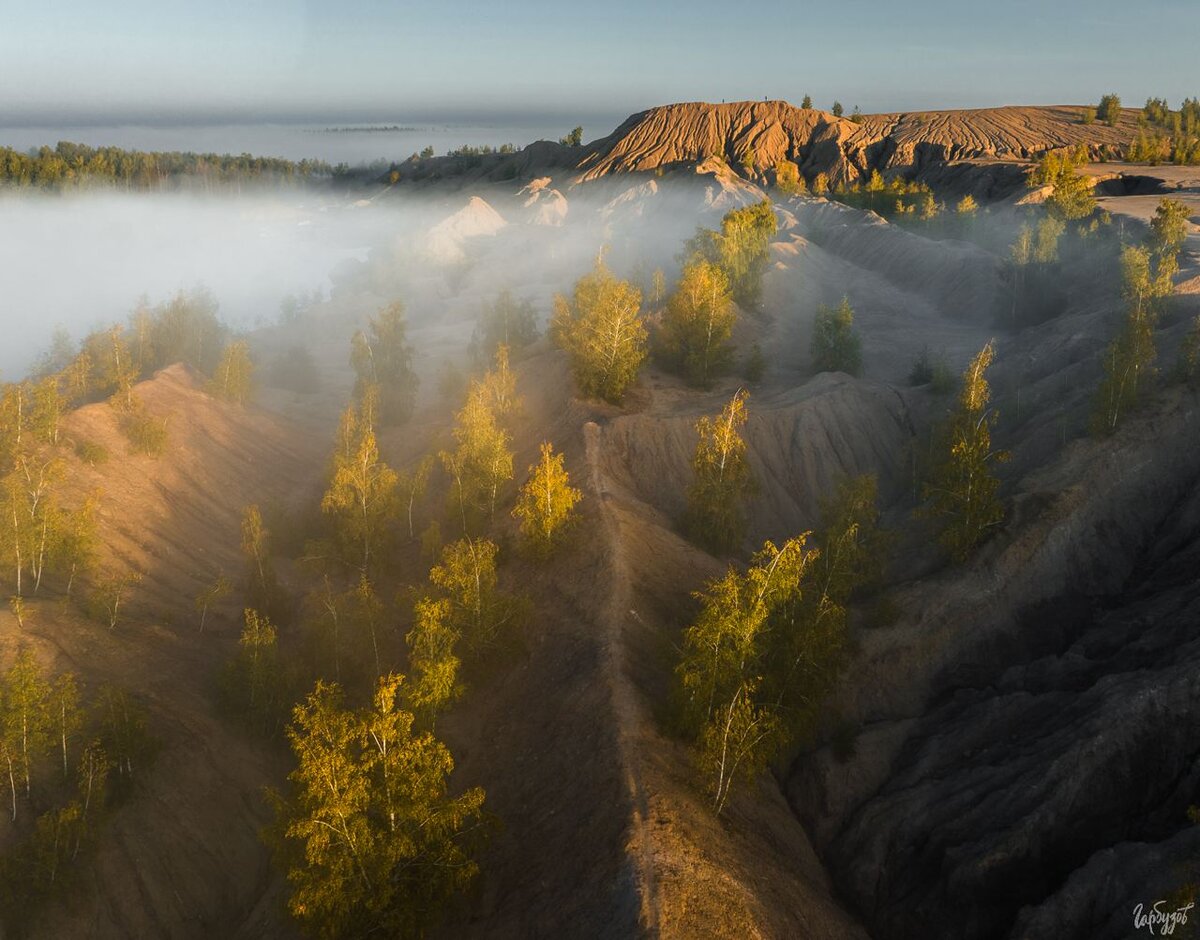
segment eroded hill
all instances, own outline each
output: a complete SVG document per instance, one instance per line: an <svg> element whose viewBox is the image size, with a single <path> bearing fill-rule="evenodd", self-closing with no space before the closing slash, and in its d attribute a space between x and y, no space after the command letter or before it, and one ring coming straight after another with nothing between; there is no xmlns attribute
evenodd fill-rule
<svg viewBox="0 0 1200 940"><path fill-rule="evenodd" d="M643 172L699 163L716 156L735 168L746 165L751 175L764 174L784 160L797 163L808 178L825 172L831 184L860 182L874 169L916 175L934 165L966 160L1029 160L1050 149L1083 144L1097 154L1103 150L1118 153L1138 130L1134 112L1126 112L1116 127L1081 123L1079 107L1020 107L864 116L858 123L818 110L797 108L783 101L718 104L688 103L657 107L630 117L608 137L592 143L577 164L580 180L595 179L614 172Z"/></svg>
<svg viewBox="0 0 1200 940"><path fill-rule="evenodd" d="M574 185L623 174L691 173L696 167L725 171L757 183L771 180L780 161L796 163L808 181L823 173L831 186L865 182L873 170L940 184L962 183L948 167L972 164L972 184L994 199L1019 189L1023 180L1022 165L1055 148L1084 146L1094 158L1119 159L1139 131L1138 111L1126 108L1115 125L1083 121L1084 108L1072 106L1033 106L866 115L855 121L820 110L798 108L784 101L726 103L688 102L655 107L630 116L610 134L577 148L541 140L514 154L441 157L404 166L401 180L454 184L456 180L563 179Z"/></svg>

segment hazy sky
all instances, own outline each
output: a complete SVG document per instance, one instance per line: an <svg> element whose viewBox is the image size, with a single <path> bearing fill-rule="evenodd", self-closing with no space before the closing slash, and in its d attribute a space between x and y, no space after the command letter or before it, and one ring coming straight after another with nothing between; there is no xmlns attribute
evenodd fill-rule
<svg viewBox="0 0 1200 940"><path fill-rule="evenodd" d="M292 2L282 0L48 0L0 0L0 125L126 120L267 119L365 120L477 118L489 114L620 115L668 101L813 97L824 108L835 98L870 111L1015 103L1082 103L1112 89L1136 105L1152 94L1172 100L1200 93L1200 69L1195 68L1200 12L1198 0L1002 0L986 4L971 0L843 1L771 0L742 4L710 1L607 0L576 5L546 0L452 0L442 3L359 0Z"/></svg>

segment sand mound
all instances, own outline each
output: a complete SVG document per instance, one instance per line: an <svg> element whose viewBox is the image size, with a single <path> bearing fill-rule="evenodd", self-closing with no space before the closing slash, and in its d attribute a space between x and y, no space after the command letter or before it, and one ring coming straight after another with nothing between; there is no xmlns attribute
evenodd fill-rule
<svg viewBox="0 0 1200 940"><path fill-rule="evenodd" d="M643 183L631 186L603 205L599 211L599 216L607 221L627 222L640 220L646 213L648 206L659 194L659 186L656 181L650 180Z"/></svg>
<svg viewBox="0 0 1200 940"><path fill-rule="evenodd" d="M518 194L526 197L522 205L525 212L524 221L529 224L558 227L565 223L569 207L568 202L561 192L551 186L552 180L548 177L543 177L533 181L521 189Z"/></svg>
<svg viewBox="0 0 1200 940"><path fill-rule="evenodd" d="M490 205L479 196L472 196L464 207L430 229L427 235L425 248L429 255L438 261L451 263L463 260L466 255L464 245L473 238L493 236L508 225L505 219Z"/></svg>

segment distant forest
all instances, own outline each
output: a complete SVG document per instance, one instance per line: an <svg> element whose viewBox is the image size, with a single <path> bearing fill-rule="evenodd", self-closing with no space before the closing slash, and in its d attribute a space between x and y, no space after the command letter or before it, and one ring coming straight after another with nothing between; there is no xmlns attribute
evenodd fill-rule
<svg viewBox="0 0 1200 940"><path fill-rule="evenodd" d="M330 178L349 172L343 164L335 167L324 161L306 159L296 162L278 158L191 152L143 152L110 147L96 148L64 141L53 148L44 147L26 152L0 147L0 188L36 188L55 191L99 185L134 190L155 190L167 188L203 188L250 182L304 181Z"/></svg>

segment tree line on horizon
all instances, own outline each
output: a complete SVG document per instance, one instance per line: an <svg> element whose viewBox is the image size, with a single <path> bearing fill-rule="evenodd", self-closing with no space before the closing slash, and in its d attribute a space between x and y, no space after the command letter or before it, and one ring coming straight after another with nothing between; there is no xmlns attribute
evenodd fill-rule
<svg viewBox="0 0 1200 940"><path fill-rule="evenodd" d="M313 181L333 177L338 169L325 161L305 159L299 161L249 155L182 152L151 152L110 147L94 147L61 140L55 147L44 146L24 152L0 146L0 188L31 188L56 191L102 186L135 190L152 190L259 182Z"/></svg>

